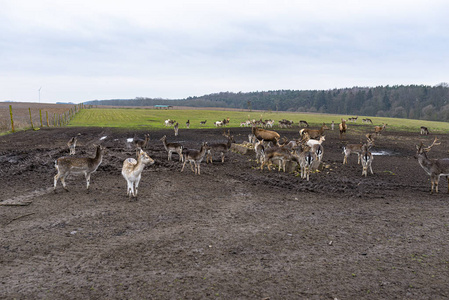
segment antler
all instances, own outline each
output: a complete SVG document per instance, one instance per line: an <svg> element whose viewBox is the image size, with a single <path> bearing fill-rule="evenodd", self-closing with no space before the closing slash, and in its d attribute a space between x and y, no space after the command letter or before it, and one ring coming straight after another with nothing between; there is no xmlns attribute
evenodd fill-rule
<svg viewBox="0 0 449 300"><path fill-rule="evenodd" d="M436 143L438 140L436 136L432 144L428 147L427 147L423 149L427 152L430 151L432 147L436 145L440 145L442 143L440 142L441 143Z"/></svg>

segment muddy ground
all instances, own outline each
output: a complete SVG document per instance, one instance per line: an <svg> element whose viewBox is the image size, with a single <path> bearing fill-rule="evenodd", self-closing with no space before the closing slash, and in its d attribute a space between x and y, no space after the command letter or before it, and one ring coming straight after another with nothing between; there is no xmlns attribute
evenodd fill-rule
<svg viewBox="0 0 449 300"><path fill-rule="evenodd" d="M362 141L363 134L351 129L342 143L336 131L326 131L323 172L312 174L309 183L292 173L255 169L254 156L228 153L223 165L216 156L212 165L202 162L201 175L195 176L189 167L182 172L176 153L170 162L160 140L165 133L170 141L179 141L189 148L198 148L201 142L225 141L221 129L199 130L180 129L180 135L175 138L172 130L152 132L148 153L157 162L143 170L138 201L129 201L126 195L126 181L120 176L123 159L136 155L126 140L135 136L143 137L146 132L128 131L106 128L51 128L0 136L0 201L4 204L30 204L23 206L0 206L0 299L349 299L445 299L449 297L449 197L445 178L440 181L440 195L429 195L430 181L414 157L416 144L420 141L430 144L433 138L387 130L377 141L373 151L388 155L375 155L373 163L374 175L363 177L355 155L350 157L348 165L343 165L342 144ZM93 156L94 144L102 142L109 150L91 181L91 192L86 194L84 177L70 176L66 193L58 183L57 194L53 193L54 159L69 154L65 143L79 133L77 154ZM431 157L449 157L449 135L438 135L442 143L430 152ZM230 129L237 143L247 140L249 128ZM298 128L278 131L291 139L298 136Z"/></svg>

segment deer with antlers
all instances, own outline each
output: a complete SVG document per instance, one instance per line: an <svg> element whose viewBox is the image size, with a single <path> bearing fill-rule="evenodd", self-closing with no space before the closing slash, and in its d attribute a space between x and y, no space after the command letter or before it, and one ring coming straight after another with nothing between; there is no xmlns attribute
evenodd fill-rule
<svg viewBox="0 0 449 300"><path fill-rule="evenodd" d="M430 174L431 184L431 190L430 194L433 194L434 188L436 193L438 193L438 187L440 176L446 176L448 180L448 194L449 192L449 158L437 159L428 159L427 154L431 149L434 145L439 145L442 143L437 143L438 140L436 136L431 146L425 147L422 141L419 146L416 145L417 152L416 153L415 158L417 158L420 165L429 176Z"/></svg>

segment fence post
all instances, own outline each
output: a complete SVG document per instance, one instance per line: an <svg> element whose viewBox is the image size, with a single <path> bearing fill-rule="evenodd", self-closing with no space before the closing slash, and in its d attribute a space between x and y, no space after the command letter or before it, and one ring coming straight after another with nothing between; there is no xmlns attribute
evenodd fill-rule
<svg viewBox="0 0 449 300"><path fill-rule="evenodd" d="M41 109L39 109L40 119L40 126L43 127L42 120L42 114Z"/></svg>
<svg viewBox="0 0 449 300"><path fill-rule="evenodd" d="M11 126L12 132L15 132L13 119L12 106L13 105L9 105L10 112L11 122Z"/></svg>
<svg viewBox="0 0 449 300"><path fill-rule="evenodd" d="M33 130L34 128L34 126L32 121L31 108L29 108L30 120L31 126Z"/></svg>
<svg viewBox="0 0 449 300"><path fill-rule="evenodd" d="M48 111L46 111L46 119L47 127L49 127L48 113Z"/></svg>

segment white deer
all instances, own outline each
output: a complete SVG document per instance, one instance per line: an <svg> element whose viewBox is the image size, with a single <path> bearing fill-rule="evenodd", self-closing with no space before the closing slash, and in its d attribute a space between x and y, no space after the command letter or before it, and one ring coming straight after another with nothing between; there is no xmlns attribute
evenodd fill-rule
<svg viewBox="0 0 449 300"><path fill-rule="evenodd" d="M154 161L147 153L140 149L140 151L137 156L137 160L133 158L127 158L123 163L122 171L121 173L127 182L127 194L129 198L133 197L137 198L138 190L139 183L141 179L141 174L143 170L145 165L149 164L150 165L154 164Z"/></svg>
<svg viewBox="0 0 449 300"><path fill-rule="evenodd" d="M58 173L54 177L54 192L56 192L56 188L58 179L60 179L64 189L68 191L65 181L66 177L70 174L84 174L86 179L87 191L89 193L90 178L91 174L96 171L98 167L101 163L106 149L99 144L96 149L96 154L94 158L84 157L62 157L58 158L55 162L55 167Z"/></svg>

